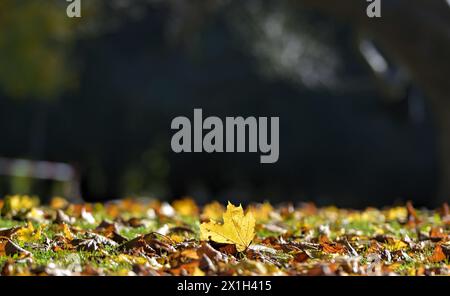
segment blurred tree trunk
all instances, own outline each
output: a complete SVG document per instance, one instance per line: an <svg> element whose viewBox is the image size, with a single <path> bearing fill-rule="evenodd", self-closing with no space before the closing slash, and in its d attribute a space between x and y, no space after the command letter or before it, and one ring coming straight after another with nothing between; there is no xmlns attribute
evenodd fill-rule
<svg viewBox="0 0 450 296"><path fill-rule="evenodd" d="M369 2L362 0L347 0L343 1L329 0L303 0L301 1L292 1L292 5L297 5L318 10L327 13L351 23L358 29L363 31L380 44L390 57L409 71L413 80L424 89L430 102L438 132L439 162L440 169L439 192L439 202L448 201L450 197L450 49L450 5L444 0L382 0L382 18L367 18L366 10Z"/></svg>

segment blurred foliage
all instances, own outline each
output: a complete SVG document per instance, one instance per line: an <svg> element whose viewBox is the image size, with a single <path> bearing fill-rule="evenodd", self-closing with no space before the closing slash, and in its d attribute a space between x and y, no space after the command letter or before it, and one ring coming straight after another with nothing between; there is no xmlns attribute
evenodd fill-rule
<svg viewBox="0 0 450 296"><path fill-rule="evenodd" d="M74 22L67 21L67 17L62 8L56 1L29 1L1 0L0 5L0 87L7 95L14 97L53 98L62 92L73 80L69 59L70 49L74 42L75 33L72 29Z"/></svg>
<svg viewBox="0 0 450 296"><path fill-rule="evenodd" d="M82 22L77 19L69 19L66 15L66 2L50 1L41 2L28 0L24 1L5 0L0 3L0 88L8 97L45 98L54 98L77 84L77 62L70 62L75 59L74 46L80 32L87 32L95 35L112 27L116 27L125 19L136 19L145 16L147 1L92 1L83 5L83 15ZM287 5L275 5L269 12L262 8L260 2L251 2L242 9L242 5L228 7L234 16L230 20L247 39L251 40L251 50L262 59L266 70L291 77L299 76L299 80L308 85L324 84L331 79L337 58L331 50L326 50L322 43L314 43L313 40L318 40L317 32L308 32L311 28L299 32L298 28L305 27L297 24L289 26L291 31L286 33L286 24L297 18L295 14L289 13L291 7ZM208 3L198 2L188 6L183 2L155 1L150 7L164 6L169 9L171 16L166 24L167 36L175 44L183 43L192 45L196 35L205 24L206 15L223 6L221 2L212 1ZM316 66L326 61L326 57L331 57L324 68ZM305 81L306 77L311 77L313 72L318 76L311 81ZM314 48L303 48L305 44L316 44ZM316 38L303 40L312 33ZM312 61L310 65L305 65L306 61Z"/></svg>

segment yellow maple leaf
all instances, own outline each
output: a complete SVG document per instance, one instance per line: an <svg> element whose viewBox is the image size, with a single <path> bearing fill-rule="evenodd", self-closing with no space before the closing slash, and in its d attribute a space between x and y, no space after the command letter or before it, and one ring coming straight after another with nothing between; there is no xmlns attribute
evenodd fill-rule
<svg viewBox="0 0 450 296"><path fill-rule="evenodd" d="M242 206L237 207L229 202L226 211L223 215L223 224L220 224L215 221L211 221L207 223L202 223L200 226L200 240L211 240L220 243L235 244L237 251L243 252L251 243L255 235L255 220L251 212L245 215Z"/></svg>

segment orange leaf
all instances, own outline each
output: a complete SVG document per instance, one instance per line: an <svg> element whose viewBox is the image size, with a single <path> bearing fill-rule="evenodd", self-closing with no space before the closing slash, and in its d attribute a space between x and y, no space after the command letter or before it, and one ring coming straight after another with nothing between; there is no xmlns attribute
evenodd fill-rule
<svg viewBox="0 0 450 296"><path fill-rule="evenodd" d="M446 256L440 244L436 245L436 246L432 255L429 259L430 259L430 261L435 263L443 261L446 259Z"/></svg>
<svg viewBox="0 0 450 296"><path fill-rule="evenodd" d="M343 245L339 243L335 243L330 241L327 236L323 235L322 234L319 238L319 242L323 249L326 253L337 253L341 254L345 252L345 249Z"/></svg>
<svg viewBox="0 0 450 296"><path fill-rule="evenodd" d="M444 232L443 228L441 227L433 227L430 229L430 233L429 235L431 240L435 241L439 241L447 238L447 236Z"/></svg>

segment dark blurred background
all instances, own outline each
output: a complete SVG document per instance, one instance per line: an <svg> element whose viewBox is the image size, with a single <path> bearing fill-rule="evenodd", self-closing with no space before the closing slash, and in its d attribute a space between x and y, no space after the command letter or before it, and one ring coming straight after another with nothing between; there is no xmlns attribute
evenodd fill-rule
<svg viewBox="0 0 450 296"><path fill-rule="evenodd" d="M352 207L388 205L409 199L419 205L434 206L450 199L450 5L447 0L382 0L382 18L372 19L366 16L366 0L235 1L231 0L82 0L82 18L67 18L66 13L67 1L1 0L0 6L0 194L26 193L39 195L44 199L57 195L90 200L106 200L129 196L150 196L169 199L189 195L202 202L212 199L242 201L314 201L318 203ZM260 164L258 153L174 154L170 147L170 121L180 115L192 118L194 108L202 108L205 116L280 116L280 158L276 164Z"/></svg>

